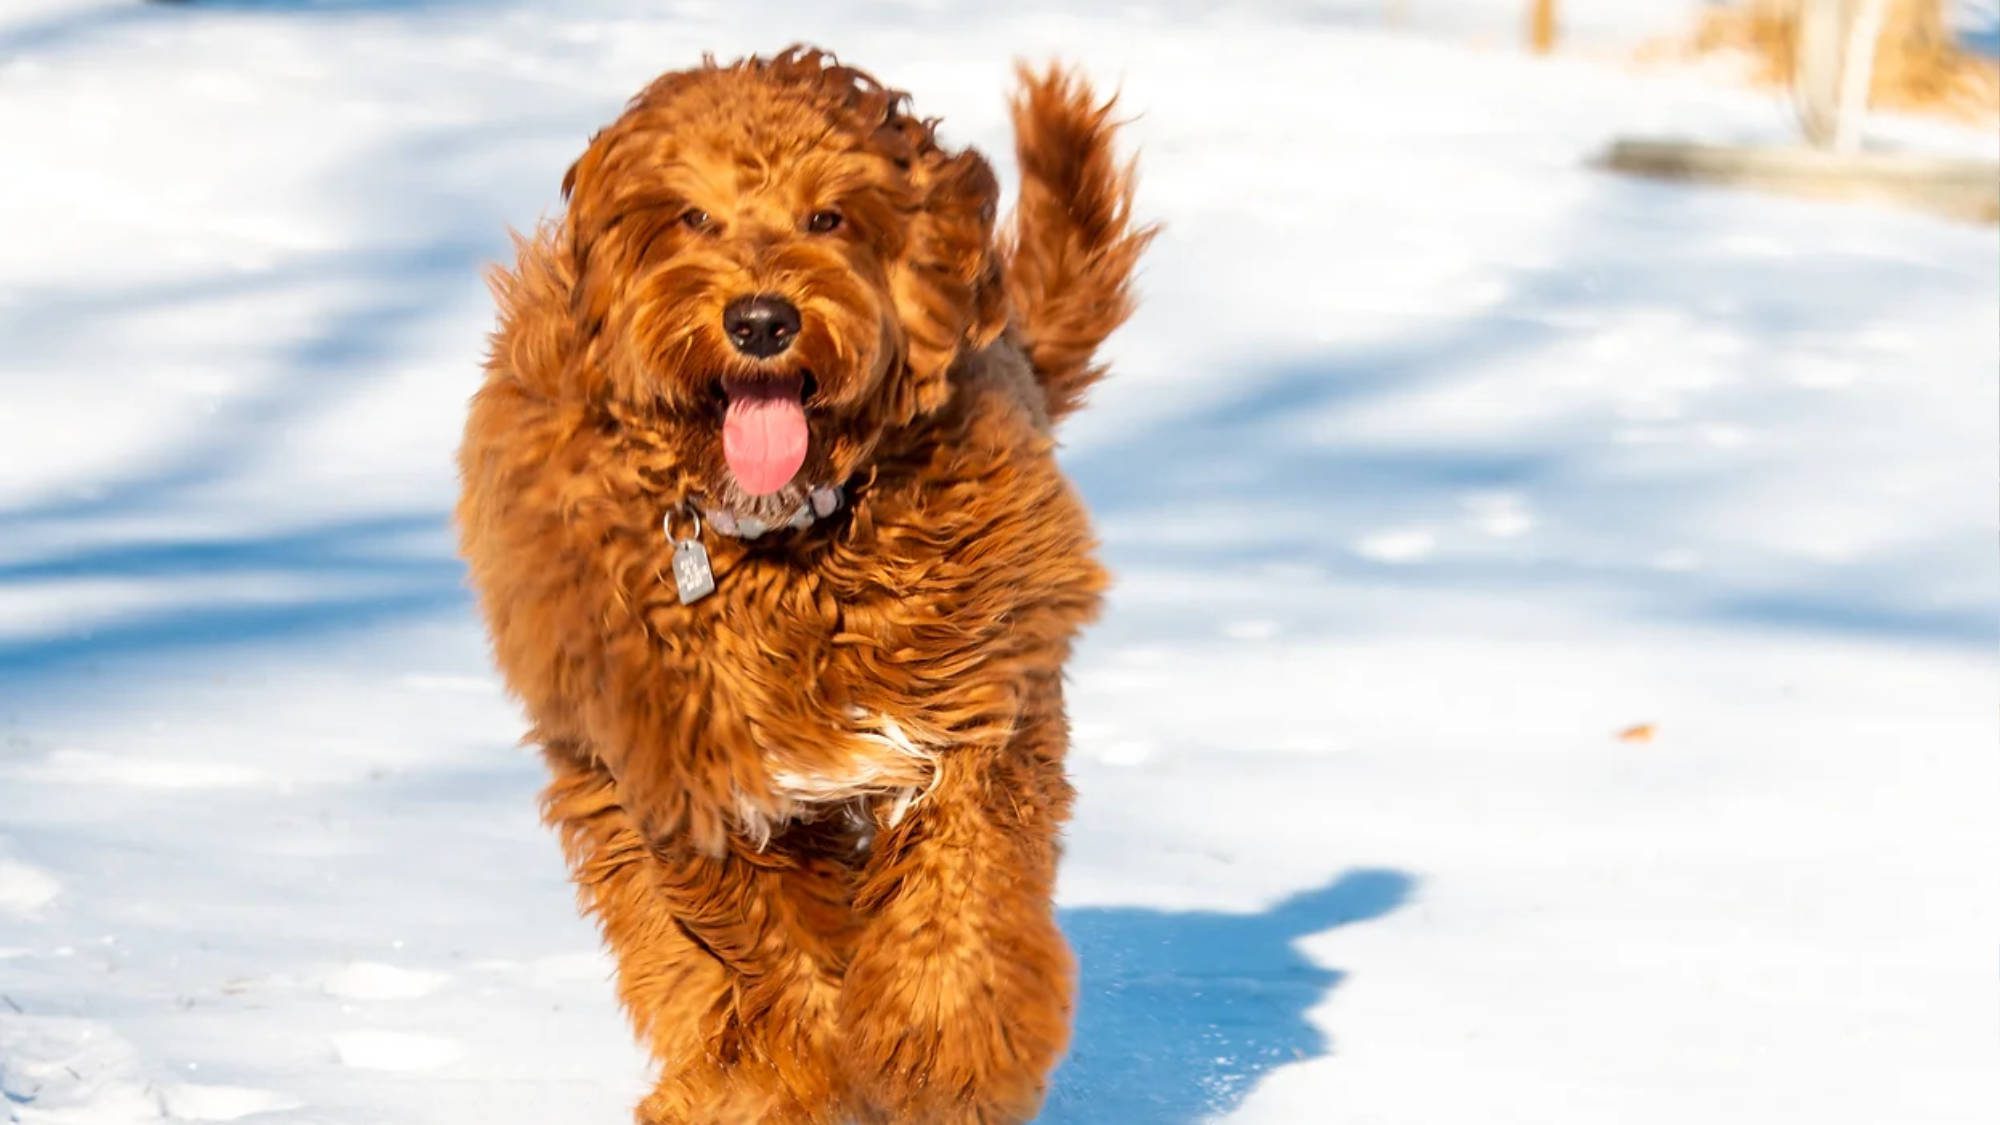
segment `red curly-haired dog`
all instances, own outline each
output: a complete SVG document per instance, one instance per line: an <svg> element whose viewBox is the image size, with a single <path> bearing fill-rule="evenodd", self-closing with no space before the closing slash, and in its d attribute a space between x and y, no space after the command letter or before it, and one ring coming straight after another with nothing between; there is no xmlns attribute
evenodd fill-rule
<svg viewBox="0 0 2000 1125"><path fill-rule="evenodd" d="M813 49L665 74L593 141L565 179L566 213L520 245L517 268L495 278L501 321L462 449L461 541L503 671L555 776L544 798L581 890L618 959L620 996L661 1068L640 1122L1016 1122L1032 1117L1069 1034L1071 961L1051 910L1059 831L1069 805L1061 666L1105 585L1082 507L1056 465L1051 429L1101 373L1091 354L1129 312L1128 279L1150 233L1131 226L1129 170L1114 161L1109 107L1062 69L1024 75L1014 111L1022 183L1011 230L996 231L997 181L979 153L946 149L901 94Z"/></svg>

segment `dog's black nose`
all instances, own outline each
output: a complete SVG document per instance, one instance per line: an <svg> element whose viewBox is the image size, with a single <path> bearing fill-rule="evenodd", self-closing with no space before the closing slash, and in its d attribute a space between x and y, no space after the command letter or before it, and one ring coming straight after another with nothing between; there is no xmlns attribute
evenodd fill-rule
<svg viewBox="0 0 2000 1125"><path fill-rule="evenodd" d="M728 305L723 314L723 327L737 350L753 357L766 358L779 354L788 348L800 330L801 322L798 308L782 298L768 294L736 299Z"/></svg>

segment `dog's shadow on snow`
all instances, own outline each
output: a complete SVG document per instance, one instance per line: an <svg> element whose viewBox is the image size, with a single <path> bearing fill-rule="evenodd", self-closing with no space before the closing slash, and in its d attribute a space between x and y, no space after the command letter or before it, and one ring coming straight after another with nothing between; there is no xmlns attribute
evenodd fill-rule
<svg viewBox="0 0 2000 1125"><path fill-rule="evenodd" d="M1175 912L1144 908L1077 908L1060 911L1060 920L1082 966L1077 1021L1069 1055L1060 1067L1040 1122L1049 1125L1119 1122L1134 1125L1168 1125L1198 1121L1235 1108L1260 1078L1276 1067L1326 1054L1333 1046L1307 1016L1343 979L1343 972L1313 963L1296 946L1301 939L1337 926L1380 917L1406 902L1415 883L1409 875L1389 869L1350 870L1328 885L1294 895L1261 913Z"/></svg>

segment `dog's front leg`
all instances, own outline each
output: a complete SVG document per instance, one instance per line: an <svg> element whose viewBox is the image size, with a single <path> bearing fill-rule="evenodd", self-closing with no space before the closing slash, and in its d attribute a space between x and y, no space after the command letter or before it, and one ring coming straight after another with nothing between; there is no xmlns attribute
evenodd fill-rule
<svg viewBox="0 0 2000 1125"><path fill-rule="evenodd" d="M735 840L721 857L691 847L655 846L651 890L677 933L722 967L723 992L713 1002L698 1054L683 1055L688 1065L663 1077L641 1118L642 1122L751 1122L802 1125L838 1122L847 1096L833 1055L847 888L843 872L822 871L782 855L762 852Z"/></svg>
<svg viewBox="0 0 2000 1125"><path fill-rule="evenodd" d="M940 753L936 783L905 817L877 839L856 900L864 926L840 996L841 1041L851 1080L873 1121L990 1124L1026 1122L1040 1106L1049 1073L1066 1046L1070 1020L1073 963L1053 916L1052 897L1059 823L1066 817L1070 791L1061 770L1063 720L1052 710L1024 725L1008 745L992 749L964 747Z"/></svg>
<svg viewBox="0 0 2000 1125"><path fill-rule="evenodd" d="M659 1083L636 1114L639 1125L733 1125L737 1123L819 1123L837 1121L843 1097L828 1043L833 1031L838 949L828 947L843 931L847 893L846 872L727 850L719 857L644 841L606 772L573 746L554 744L546 754L555 776L545 796L545 816L559 829L586 908L597 917L618 965L621 998L659 1066Z"/></svg>

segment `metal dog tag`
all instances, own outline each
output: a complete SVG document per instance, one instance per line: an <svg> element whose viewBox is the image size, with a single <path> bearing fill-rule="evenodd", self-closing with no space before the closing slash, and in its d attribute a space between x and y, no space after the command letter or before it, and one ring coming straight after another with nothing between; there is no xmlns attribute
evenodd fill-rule
<svg viewBox="0 0 2000 1125"><path fill-rule="evenodd" d="M674 512L670 510L662 516L662 531L673 548L671 564L679 600L682 605L691 604L715 591L715 579L708 555L700 540L702 524L698 512L689 504L687 511L692 526L690 538L676 541L672 532Z"/></svg>
<svg viewBox="0 0 2000 1125"><path fill-rule="evenodd" d="M690 604L712 593L715 589L715 581L706 550L698 540L686 539L674 543L672 567L680 604Z"/></svg>

